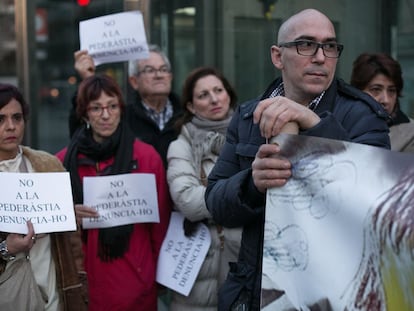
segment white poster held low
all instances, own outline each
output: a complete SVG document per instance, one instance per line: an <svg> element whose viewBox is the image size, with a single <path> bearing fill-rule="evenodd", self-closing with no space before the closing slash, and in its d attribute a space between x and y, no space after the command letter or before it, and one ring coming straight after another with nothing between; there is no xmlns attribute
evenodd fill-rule
<svg viewBox="0 0 414 311"><path fill-rule="evenodd" d="M206 256L211 243L211 236L208 228L204 223L199 223L196 232L190 237L184 236L183 224L184 218L182 214L178 212L172 212L169 227L161 248L158 261L156 278L157 282L183 295L188 296L194 284L203 262Z"/></svg>
<svg viewBox="0 0 414 311"><path fill-rule="evenodd" d="M138 173L132 174L125 174L102 176L84 177L83 182L84 205L94 208L98 211L100 217L94 218L83 218L83 228L104 228L136 223L159 223L159 215L156 183L154 174Z"/></svg>
<svg viewBox="0 0 414 311"><path fill-rule="evenodd" d="M80 50L87 50L89 54L93 59L96 66L101 64L133 60L134 59L144 59L149 57L149 54L144 25L142 13L139 11L127 11L127 12L112 14L86 20L79 23Z"/></svg>
<svg viewBox="0 0 414 311"><path fill-rule="evenodd" d="M76 222L72 195L70 177L68 172L32 173L12 173L0 172L0 231L12 233L27 234L28 230L27 225L29 219L32 223L36 234L57 232L76 231Z"/></svg>

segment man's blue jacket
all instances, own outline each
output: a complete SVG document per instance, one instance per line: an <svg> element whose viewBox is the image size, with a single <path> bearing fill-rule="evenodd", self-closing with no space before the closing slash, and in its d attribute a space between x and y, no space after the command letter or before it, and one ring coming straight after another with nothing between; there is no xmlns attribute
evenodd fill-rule
<svg viewBox="0 0 414 311"><path fill-rule="evenodd" d="M270 93L283 81L279 78L272 83L261 98L244 103L238 107L229 126L225 143L218 160L208 179L208 185L205 196L207 207L217 223L226 227L243 227L242 243L237 264L232 264L228 277L219 294L219 311L228 310L233 301L242 295L249 297L250 305L250 310L260 310L261 269L265 201L265 194L259 192L253 183L251 166L260 145L266 142L265 138L261 136L258 124L253 124L253 113L260 99L268 98ZM314 111L321 117L321 122L314 127L307 130L300 130L299 135L306 135L371 145L390 149L387 121L389 117L381 105L368 95L356 89L339 79L334 79Z"/></svg>

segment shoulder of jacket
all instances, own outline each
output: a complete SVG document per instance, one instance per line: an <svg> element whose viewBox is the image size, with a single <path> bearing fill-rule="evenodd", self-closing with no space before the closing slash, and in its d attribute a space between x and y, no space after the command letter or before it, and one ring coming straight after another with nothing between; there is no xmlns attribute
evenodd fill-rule
<svg viewBox="0 0 414 311"><path fill-rule="evenodd" d="M195 130L196 130L194 125L190 123L187 123L183 125L179 134L177 137L177 140L184 140L189 143L191 142Z"/></svg>
<svg viewBox="0 0 414 311"><path fill-rule="evenodd" d="M45 151L33 149L33 148L26 146L22 146L22 150L24 155L31 158L35 158L36 157L44 159L49 159L51 158L55 159L55 156Z"/></svg>
<svg viewBox="0 0 414 311"><path fill-rule="evenodd" d="M282 81L281 77L278 77L270 83L268 87L266 89L261 95L254 99L249 100L241 104L238 108L240 112L241 118L246 119L252 117L253 113L259 102L261 100L269 97L274 89L279 85Z"/></svg>
<svg viewBox="0 0 414 311"><path fill-rule="evenodd" d="M134 152L138 152L137 151L140 153L145 152L152 152L157 153L157 152L154 146L138 138L135 138L133 145Z"/></svg>
<svg viewBox="0 0 414 311"><path fill-rule="evenodd" d="M168 97L173 106L175 112L176 110L181 112L182 108L181 105L180 98L176 93L172 92L171 92Z"/></svg>
<svg viewBox="0 0 414 311"><path fill-rule="evenodd" d="M409 118L410 122L405 123L401 123L390 126L390 131L395 129L396 131L397 129L403 131L407 133L407 135L413 133L414 135L414 124L413 119Z"/></svg>
<svg viewBox="0 0 414 311"><path fill-rule="evenodd" d="M182 155L187 153L189 148L191 151L191 142L192 140L191 129L188 128L189 123L182 125L182 127L180 133L175 140L172 141L169 145L167 154L167 158L170 158L174 156L182 156Z"/></svg>
<svg viewBox="0 0 414 311"><path fill-rule="evenodd" d="M24 155L28 158L32 165L36 172L58 171L65 171L64 167L57 157L45 151L40 150L36 150L26 146L22 146L22 150Z"/></svg>
<svg viewBox="0 0 414 311"><path fill-rule="evenodd" d="M253 99L240 104L238 110L239 108L239 113L241 118L243 119L247 119L252 117L253 115L253 113L259 102L259 99Z"/></svg>
<svg viewBox="0 0 414 311"><path fill-rule="evenodd" d="M359 101L369 107L376 115L385 120L389 120L390 117L383 107L372 97L368 94L358 89L347 83L341 79L337 79L337 89L339 94L354 100Z"/></svg>
<svg viewBox="0 0 414 311"><path fill-rule="evenodd" d="M146 158L152 159L152 162L155 163L158 161L162 164L162 158L153 145L147 143L137 138L136 138L133 145L133 157L139 161Z"/></svg>
<svg viewBox="0 0 414 311"><path fill-rule="evenodd" d="M171 148L177 149L181 148L185 145L190 145L191 141L191 135L187 128L184 126L183 126L180 133L175 140L172 141L169 146L169 150Z"/></svg>

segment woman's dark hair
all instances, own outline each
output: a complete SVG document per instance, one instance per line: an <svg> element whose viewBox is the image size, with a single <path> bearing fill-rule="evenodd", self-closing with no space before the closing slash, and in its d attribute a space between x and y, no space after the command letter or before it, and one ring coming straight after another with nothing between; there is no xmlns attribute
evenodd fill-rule
<svg viewBox="0 0 414 311"><path fill-rule="evenodd" d="M371 80L378 74L382 74L389 78L395 85L397 92L397 97L402 97L403 82L401 66L398 62L388 55L384 53L363 53L354 61L350 84L361 90L365 89Z"/></svg>
<svg viewBox="0 0 414 311"><path fill-rule="evenodd" d="M80 83L77 94L77 98L76 113L79 118L84 118L87 114L87 109L90 102L99 98L103 92L110 96L116 96L119 102L122 113L125 108L125 104L120 87L114 79L107 75L95 75L87 78Z"/></svg>
<svg viewBox="0 0 414 311"><path fill-rule="evenodd" d="M237 104L237 96L235 91L229 82L220 71L215 68L211 67L198 67L191 72L187 77L184 83L182 91L181 102L182 107L184 112L181 118L176 121L175 126L178 131L181 127L181 126L188 122L192 119L193 115L188 109L187 106L188 103L193 101L194 88L198 80L202 78L207 76L212 75L218 78L222 83L228 94L230 98L230 108L235 108Z"/></svg>
<svg viewBox="0 0 414 311"><path fill-rule="evenodd" d="M1 109L5 106L13 99L14 99L19 102L22 108L23 116L24 121L26 122L28 118L29 112L29 107L18 88L10 84L0 83L0 109Z"/></svg>

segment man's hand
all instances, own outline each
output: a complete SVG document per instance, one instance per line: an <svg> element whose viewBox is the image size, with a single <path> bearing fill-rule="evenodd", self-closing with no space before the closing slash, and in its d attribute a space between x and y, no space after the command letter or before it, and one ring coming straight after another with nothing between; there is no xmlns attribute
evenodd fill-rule
<svg viewBox="0 0 414 311"><path fill-rule="evenodd" d="M260 147L252 164L252 175L254 183L258 190L263 193L269 188L278 187L285 185L289 177L291 177L291 165L290 161L283 157L279 156L280 148L277 144L262 144Z"/></svg>
<svg viewBox="0 0 414 311"><path fill-rule="evenodd" d="M308 129L316 125L320 122L319 116L311 110L306 107L291 100L286 97L278 96L276 97L267 99L260 101L253 114L255 124L259 123L262 136L266 138L270 138L279 134L287 123L296 122L300 129Z"/></svg>
<svg viewBox="0 0 414 311"><path fill-rule="evenodd" d="M94 62L92 58L88 53L86 50L81 50L74 52L74 61L75 59L74 67L77 72L82 79L85 79L95 74L95 67Z"/></svg>

